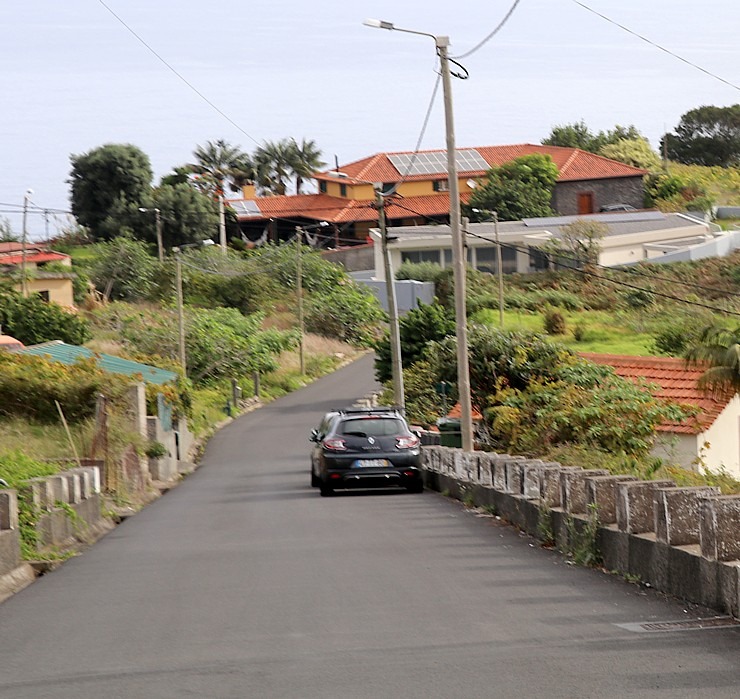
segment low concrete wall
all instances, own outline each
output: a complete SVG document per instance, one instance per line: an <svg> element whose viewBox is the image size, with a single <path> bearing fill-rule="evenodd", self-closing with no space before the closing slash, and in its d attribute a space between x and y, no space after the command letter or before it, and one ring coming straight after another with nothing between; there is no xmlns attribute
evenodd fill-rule
<svg viewBox="0 0 740 699"><path fill-rule="evenodd" d="M52 549L63 549L93 542L110 524L102 515L100 470L96 467L82 467L71 469L49 477L32 479L26 482L22 489L24 497L30 498L37 514L36 528L37 538L37 549L39 553Z"/></svg>
<svg viewBox="0 0 740 699"><path fill-rule="evenodd" d="M3 489L0 493L0 578L14 570L20 565L20 537L18 527L17 495L15 490Z"/></svg>
<svg viewBox="0 0 740 699"><path fill-rule="evenodd" d="M720 496L717 488L677 488L671 481L639 481L629 476L612 476L599 469L587 470L508 455L479 452L465 453L458 449L439 446L423 446L425 482L430 487L479 506L488 506L504 519L541 540L552 542L562 551L572 551L575 538L585 536L595 525L593 542L605 569L637 578L659 590L740 618L740 496Z"/></svg>

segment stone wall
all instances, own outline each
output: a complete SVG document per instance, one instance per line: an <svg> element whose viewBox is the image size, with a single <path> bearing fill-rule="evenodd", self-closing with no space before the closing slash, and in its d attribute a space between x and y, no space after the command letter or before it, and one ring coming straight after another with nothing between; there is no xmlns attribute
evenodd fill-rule
<svg viewBox="0 0 740 699"><path fill-rule="evenodd" d="M594 212L598 212L600 207L611 204L620 203L628 204L638 209L644 208L644 192L643 177L632 177L583 181L567 182L561 182L556 184L553 197L553 208L561 215L578 215L578 192L589 192L593 193Z"/></svg>
<svg viewBox="0 0 740 699"><path fill-rule="evenodd" d="M504 519L535 537L553 542L561 551L572 551L589 531L594 531L592 543L607 570L638 579L663 592L740 617L740 496L723 496L713 487L677 488L671 481L640 481L631 476L611 475L600 469L587 470L509 455L480 452L466 453L458 449L440 446L425 446L423 450L425 479L428 486L479 506L488 506Z"/></svg>
<svg viewBox="0 0 740 699"><path fill-rule="evenodd" d="M24 495L31 499L37 514L36 531L38 539L37 546L39 553L52 549L62 550L93 542L110 524L102 515L100 470L97 466L75 468L47 477L31 479L23 487Z"/></svg>

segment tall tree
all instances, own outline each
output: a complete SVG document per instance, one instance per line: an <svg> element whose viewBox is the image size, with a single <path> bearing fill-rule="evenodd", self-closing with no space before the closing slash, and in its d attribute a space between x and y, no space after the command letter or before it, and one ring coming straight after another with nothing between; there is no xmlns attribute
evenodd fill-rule
<svg viewBox="0 0 740 699"><path fill-rule="evenodd" d="M473 192L465 209L468 216L473 220L485 219L490 215L486 212L496 211L501 220L519 220L527 217L552 216L551 200L554 188L559 172L557 167L549 156L534 154L518 158L499 167L491 168L487 174L487 180ZM473 209L484 210L484 213L476 213Z"/></svg>
<svg viewBox="0 0 740 699"><path fill-rule="evenodd" d="M0 217L0 242L17 242L20 240L20 236L14 232L10 220L6 217Z"/></svg>
<svg viewBox="0 0 740 699"><path fill-rule="evenodd" d="M296 160L295 153L295 141L291 139L282 139L278 141L266 141L256 149L253 155L257 173L257 183L263 191L279 195L286 194L288 181L292 176L294 171L293 166Z"/></svg>
<svg viewBox="0 0 740 699"><path fill-rule="evenodd" d="M182 182L171 185L164 184L154 190L153 197L154 206L160 210L163 241L165 248L198 242L215 236L218 230L219 220L217 203L209 196L186 183ZM148 240L155 241L154 217L149 214L150 226Z"/></svg>
<svg viewBox="0 0 740 699"><path fill-rule="evenodd" d="M109 144L94 149L84 154L71 156L71 201L72 211L79 223L89 229L94 239L111 240L123 229L137 230L142 224L137 208L148 201L153 174L148 156L135 146L128 144Z"/></svg>
<svg viewBox="0 0 740 699"><path fill-rule="evenodd" d="M211 192L218 204L219 210L219 241L224 251L226 250L226 224L224 208L225 187L229 186L232 191L239 191L244 184L253 180L256 173L254 165L250 157L239 148L220 139L214 142L209 141L203 146L197 146L193 154L196 161L188 166L191 171L200 177L201 183L206 190Z"/></svg>
<svg viewBox="0 0 740 699"><path fill-rule="evenodd" d="M300 144L294 139L292 140L293 148L291 168L294 176L296 194L301 194L302 186L305 180L310 177L318 170L326 164L321 158L322 153L314 141L303 138Z"/></svg>
<svg viewBox="0 0 740 699"><path fill-rule="evenodd" d="M727 107L703 106L686 112L682 117L674 133L666 133L660 144L668 158L682 163L709 166L740 166L740 104Z"/></svg>
<svg viewBox="0 0 740 699"><path fill-rule="evenodd" d="M541 141L542 145L547 145L576 148L590 152L598 153L606 146L624 140L633 140L644 138L635 126L631 125L626 127L617 125L612 129L606 131L592 132L583 120L571 124L557 125L551 129L550 135Z"/></svg>
<svg viewBox="0 0 740 699"><path fill-rule="evenodd" d="M641 137L634 139L622 139L604 146L599 152L600 155L636 167L652 171L660 170L661 162L660 158L650 145L647 139Z"/></svg>

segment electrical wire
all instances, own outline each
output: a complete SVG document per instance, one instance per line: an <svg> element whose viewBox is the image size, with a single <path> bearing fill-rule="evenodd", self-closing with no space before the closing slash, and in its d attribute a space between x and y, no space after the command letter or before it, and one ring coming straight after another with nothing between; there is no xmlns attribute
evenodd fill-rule
<svg viewBox="0 0 740 699"><path fill-rule="evenodd" d="M463 59L471 55L476 52L492 39L505 25L513 14L520 2L520 0L515 0L515 1L501 21L492 32L470 50L452 58L459 59Z"/></svg>
<svg viewBox="0 0 740 699"><path fill-rule="evenodd" d="M191 83L137 33L117 14L102 0L97 1L129 32L169 70L199 97L215 111L239 131L259 146L261 143L245 130Z"/></svg>
<svg viewBox="0 0 740 699"><path fill-rule="evenodd" d="M692 62L676 53L656 43L633 30L610 18L585 4L579 0L571 0L582 8L590 12L650 45L717 80L736 90L740 91L740 86L729 81Z"/></svg>

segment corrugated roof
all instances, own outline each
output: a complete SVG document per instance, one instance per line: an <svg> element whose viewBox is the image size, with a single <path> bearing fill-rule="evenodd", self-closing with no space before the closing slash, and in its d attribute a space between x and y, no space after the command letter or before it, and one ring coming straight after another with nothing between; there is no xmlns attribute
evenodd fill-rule
<svg viewBox="0 0 740 699"><path fill-rule="evenodd" d="M618 376L637 382L640 378L649 383L659 386L654 395L659 398L667 399L679 404L693 406L699 409L699 414L683 423L664 423L657 428L663 431L691 434L698 434L708 428L725 408L733 396L729 394L723 397L710 396L699 388L698 381L705 370L700 367L687 367L685 360L669 357L639 357L605 354L581 353L580 356L594 363L613 367Z"/></svg>
<svg viewBox="0 0 740 699"><path fill-rule="evenodd" d="M95 359L102 370L112 373L135 377L140 375L144 381L159 385L176 381L177 373L149 365L102 353L96 353L84 347L67 344L61 341L53 341L27 347L17 352L19 353L45 357L51 360L72 366L79 359Z"/></svg>

